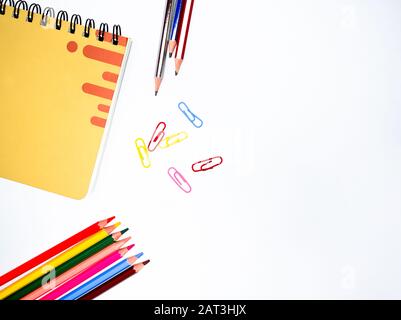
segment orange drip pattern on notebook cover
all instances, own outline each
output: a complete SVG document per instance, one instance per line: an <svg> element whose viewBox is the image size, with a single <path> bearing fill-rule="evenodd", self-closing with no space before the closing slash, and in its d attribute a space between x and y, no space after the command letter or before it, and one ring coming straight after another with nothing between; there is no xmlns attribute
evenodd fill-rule
<svg viewBox="0 0 401 320"><path fill-rule="evenodd" d="M94 117L91 118L91 123L96 126L104 128L106 124L107 120L107 119L102 118L94 116Z"/></svg>
<svg viewBox="0 0 401 320"><path fill-rule="evenodd" d="M100 97L105 99L112 100L114 92L113 90L103 87L89 83L84 83L82 87L82 89L85 93Z"/></svg>
<svg viewBox="0 0 401 320"><path fill-rule="evenodd" d="M117 52L115 52L105 49L91 45L88 45L84 47L83 52L84 56L91 59L117 66L121 67L124 56L124 55Z"/></svg>
<svg viewBox="0 0 401 320"><path fill-rule="evenodd" d="M88 45L83 48L83 55L88 58L101 62L118 66L121 66L122 62L123 56L122 54L90 45ZM114 90L90 83L84 83L82 87L82 91L88 94L96 96L104 99L113 100ZM105 71L102 75L103 80L114 83L117 83L119 75L113 72ZM101 118L95 116L91 118L91 124L104 128L106 124L107 119ZM67 50L72 53L76 52L78 48L78 44L74 41L67 42ZM98 106L98 110L109 114L110 106L99 104Z"/></svg>
<svg viewBox="0 0 401 320"><path fill-rule="evenodd" d="M104 72L102 76L103 79L110 82L117 83L118 79L118 74L117 74L110 72Z"/></svg>
<svg viewBox="0 0 401 320"><path fill-rule="evenodd" d="M110 107L111 106L100 104L98 106L98 110L102 112L109 113Z"/></svg>

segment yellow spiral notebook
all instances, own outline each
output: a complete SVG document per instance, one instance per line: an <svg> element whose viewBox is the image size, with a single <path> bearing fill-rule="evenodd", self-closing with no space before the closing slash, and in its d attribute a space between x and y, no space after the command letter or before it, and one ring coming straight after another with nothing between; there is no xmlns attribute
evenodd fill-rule
<svg viewBox="0 0 401 320"><path fill-rule="evenodd" d="M53 9L47 8L42 11L39 5L32 4L28 7L25 1L1 1L0 8L0 177L77 199L83 198L92 186L115 105L131 43L130 39L121 36L121 28L117 25L109 32L107 24L102 23L97 30L92 19L88 19L83 26L80 15L73 15L69 20L67 12L61 11L55 14Z"/></svg>

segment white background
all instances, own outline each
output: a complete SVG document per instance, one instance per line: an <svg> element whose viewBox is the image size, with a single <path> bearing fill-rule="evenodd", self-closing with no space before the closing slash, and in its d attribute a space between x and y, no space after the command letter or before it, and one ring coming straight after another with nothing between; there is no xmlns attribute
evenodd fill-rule
<svg viewBox="0 0 401 320"><path fill-rule="evenodd" d="M141 273L103 295L104 299L284 298L401 298L401 107L401 2L395 0L281 1L196 1L185 60L179 76L174 77L173 60L168 61L165 77L158 97L154 97L153 77L165 1L47 1L38 1L43 7L47 5L102 22L121 24L124 35L132 37L134 42L95 191L82 201L73 200L5 180L0 179L1 245L0 274L5 272L97 220L113 215L129 227L138 251L143 250L152 261ZM166 121L169 133L188 131L189 139L176 146L152 154L152 168L141 168L134 144L137 136L148 140L158 121ZM208 172L195 174L190 169L192 162L220 154L224 159L223 165ZM195 129L177 109L178 101L185 101L206 123L201 129ZM177 167L193 186L191 194L183 193L166 174L169 166Z"/></svg>

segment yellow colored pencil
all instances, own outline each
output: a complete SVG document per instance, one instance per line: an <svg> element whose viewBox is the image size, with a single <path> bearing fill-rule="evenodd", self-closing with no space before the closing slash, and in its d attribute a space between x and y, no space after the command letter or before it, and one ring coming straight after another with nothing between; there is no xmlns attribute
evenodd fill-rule
<svg viewBox="0 0 401 320"><path fill-rule="evenodd" d="M27 285L38 278L46 274L51 270L62 264L106 237L116 228L121 224L119 223L114 224L114 225L104 228L76 245L72 247L53 259L35 269L23 277L2 290L0 292L0 300L4 299L18 290Z"/></svg>

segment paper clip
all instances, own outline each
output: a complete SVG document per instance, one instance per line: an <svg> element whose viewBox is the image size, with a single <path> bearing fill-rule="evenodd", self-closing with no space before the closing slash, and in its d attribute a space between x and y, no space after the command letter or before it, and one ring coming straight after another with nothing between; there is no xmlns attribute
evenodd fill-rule
<svg viewBox="0 0 401 320"><path fill-rule="evenodd" d="M141 163L144 168L148 168L152 165L151 164L148 151L146 147L145 141L141 138L137 138L135 141L136 148L138 152L139 158L140 156Z"/></svg>
<svg viewBox="0 0 401 320"><path fill-rule="evenodd" d="M164 138L161 142L159 146L160 148L164 149L169 147L184 140L188 138L188 133L187 133L183 131L182 132L175 134L169 136Z"/></svg>
<svg viewBox="0 0 401 320"><path fill-rule="evenodd" d="M164 122L159 122L155 129L155 130L150 141L149 142L148 147L148 151L153 152L162 140L165 134L164 129L165 131L166 125L166 123Z"/></svg>
<svg viewBox="0 0 401 320"><path fill-rule="evenodd" d="M213 157L205 160L199 161L193 164L192 166L192 170L195 172L206 171L212 169L217 166L223 163L223 158L220 156L216 156L218 157Z"/></svg>
<svg viewBox="0 0 401 320"><path fill-rule="evenodd" d="M179 187L185 192L187 193L191 192L192 189L190 185L182 175L176 168L172 167L171 166L168 170L168 173L169 175L178 186Z"/></svg>
<svg viewBox="0 0 401 320"><path fill-rule="evenodd" d="M180 102L178 105L178 107L180 110L187 118L196 128L199 128L203 126L203 121L192 112L184 102ZM198 124L195 123L197 122Z"/></svg>

